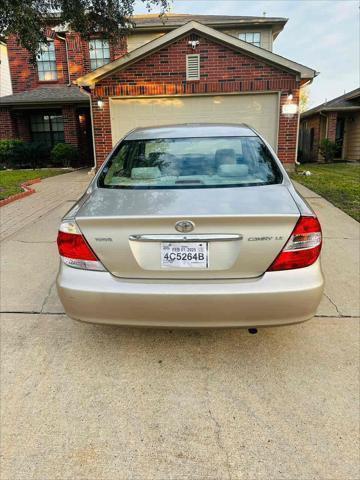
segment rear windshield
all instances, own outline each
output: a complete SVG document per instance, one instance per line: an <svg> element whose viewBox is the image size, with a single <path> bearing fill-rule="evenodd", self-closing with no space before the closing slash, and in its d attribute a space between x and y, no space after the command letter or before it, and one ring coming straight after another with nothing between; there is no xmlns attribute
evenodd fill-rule
<svg viewBox="0 0 360 480"><path fill-rule="evenodd" d="M153 188L159 189L233 187L267 185L282 182L282 175L275 161L265 144L257 137L208 137L200 138L156 139L124 141L119 144L99 176L98 186L104 188L146 189Z"/></svg>

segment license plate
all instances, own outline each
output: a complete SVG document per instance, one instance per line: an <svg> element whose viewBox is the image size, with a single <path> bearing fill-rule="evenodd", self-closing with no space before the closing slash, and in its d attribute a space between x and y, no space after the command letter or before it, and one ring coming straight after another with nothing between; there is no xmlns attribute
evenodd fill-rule
<svg viewBox="0 0 360 480"><path fill-rule="evenodd" d="M184 243L177 242L173 243L161 243L161 268L174 268L205 269L209 267L208 243L204 242L188 242Z"/></svg>

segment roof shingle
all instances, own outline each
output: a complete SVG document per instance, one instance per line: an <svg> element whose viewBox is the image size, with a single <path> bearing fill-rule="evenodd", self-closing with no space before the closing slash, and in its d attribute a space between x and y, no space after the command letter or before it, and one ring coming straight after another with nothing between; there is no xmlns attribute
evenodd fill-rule
<svg viewBox="0 0 360 480"><path fill-rule="evenodd" d="M354 90L328 101L321 104L301 114L301 118L313 115L322 111L341 110L348 110L360 109L360 87Z"/></svg>
<svg viewBox="0 0 360 480"><path fill-rule="evenodd" d="M179 26L191 21L196 21L203 24L208 25L247 24L271 24L278 23L285 24L288 19L280 17L275 17L239 16L217 15L198 15L170 13L160 17L158 14L136 15L132 17L132 18L137 28L154 27L162 27L166 26L170 27Z"/></svg>
<svg viewBox="0 0 360 480"><path fill-rule="evenodd" d="M46 104L83 103L89 103L89 98L85 93L81 92L79 88L75 86L53 86L51 87L40 87L33 90L13 94L8 96L0 97L0 106L42 104L42 103Z"/></svg>

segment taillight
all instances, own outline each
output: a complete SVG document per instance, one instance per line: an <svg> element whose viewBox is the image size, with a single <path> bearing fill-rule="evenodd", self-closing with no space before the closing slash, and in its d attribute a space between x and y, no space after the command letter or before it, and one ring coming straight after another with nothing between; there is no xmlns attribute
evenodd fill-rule
<svg viewBox="0 0 360 480"><path fill-rule="evenodd" d="M58 234L57 241L59 253L64 263L72 267L80 269L90 270L105 271L103 266L89 246L74 222L63 222L60 227Z"/></svg>
<svg viewBox="0 0 360 480"><path fill-rule="evenodd" d="M285 246L268 270L269 271L276 271L302 268L312 265L318 258L321 250L322 240L322 236L320 224L316 217L310 217L302 216L299 219L290 237Z"/></svg>

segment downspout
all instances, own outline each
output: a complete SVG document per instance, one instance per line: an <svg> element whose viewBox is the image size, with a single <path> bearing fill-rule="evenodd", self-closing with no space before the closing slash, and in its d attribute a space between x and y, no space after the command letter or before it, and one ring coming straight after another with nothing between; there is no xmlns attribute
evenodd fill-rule
<svg viewBox="0 0 360 480"><path fill-rule="evenodd" d="M297 167L301 165L299 161L298 162L298 157L299 139L300 119L301 115L299 105L300 107L300 95L301 85L299 88L298 108L297 130L296 143L296 147L295 166L295 172L297 172Z"/></svg>
<svg viewBox="0 0 360 480"><path fill-rule="evenodd" d="M60 40L63 40L65 44L66 56L66 60L68 76L68 82L67 86L69 87L72 85L71 80L69 64L69 62L68 47L66 37L61 37L58 33L57 36Z"/></svg>
<svg viewBox="0 0 360 480"><path fill-rule="evenodd" d="M296 146L296 150L295 165L295 171L297 171L297 167L301 165L302 164L298 161L298 157L299 139L300 119L300 117L301 115L299 111L298 113L297 128Z"/></svg>

